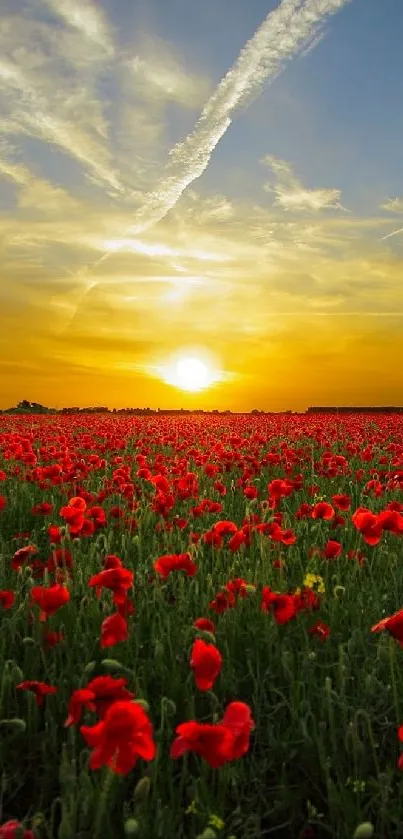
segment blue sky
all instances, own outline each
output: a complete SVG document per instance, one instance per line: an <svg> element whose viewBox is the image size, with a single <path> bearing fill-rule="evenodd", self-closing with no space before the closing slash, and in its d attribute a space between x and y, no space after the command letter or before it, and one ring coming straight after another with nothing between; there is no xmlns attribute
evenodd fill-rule
<svg viewBox="0 0 403 839"><path fill-rule="evenodd" d="M3 252L3 273L0 277L4 352L17 356L3 362L6 402L20 386L15 370L46 390L59 364L70 395L80 390L88 371L104 376L112 399L119 404L118 383L136 382L150 402L170 404L175 395L163 375L170 358L196 345L200 354L212 352L221 390L211 390L211 400L234 407L263 392L263 379L256 369L269 364L276 384L270 398L281 407L285 369L298 379L308 360L326 358L312 382L315 394L327 377L348 397L346 353L354 353L357 377L362 377L369 363L379 370L394 359L389 339L403 330L402 260L403 256L403 58L401 50L402 0L206 0L202 4L180 0L7 0L0 14L0 233ZM326 335L338 336L330 352L319 351ZM10 350L9 336L21 333L17 348ZM233 335L238 335L239 359L234 360ZM391 396L401 385L391 376Z"/></svg>

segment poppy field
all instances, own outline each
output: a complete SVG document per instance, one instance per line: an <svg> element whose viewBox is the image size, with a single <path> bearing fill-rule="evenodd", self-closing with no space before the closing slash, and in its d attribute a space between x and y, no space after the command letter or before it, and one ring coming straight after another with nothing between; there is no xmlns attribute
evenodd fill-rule
<svg viewBox="0 0 403 839"><path fill-rule="evenodd" d="M0 416L0 839L259 839L265 837L307 839L390 839L403 836L403 418L400 414L172 416L54 415Z"/></svg>

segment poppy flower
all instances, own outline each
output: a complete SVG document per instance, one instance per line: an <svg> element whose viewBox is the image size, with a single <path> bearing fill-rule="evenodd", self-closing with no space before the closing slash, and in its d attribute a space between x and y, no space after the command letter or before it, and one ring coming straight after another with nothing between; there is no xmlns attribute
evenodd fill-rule
<svg viewBox="0 0 403 839"><path fill-rule="evenodd" d="M352 521L357 530L361 533L366 543L372 546L376 545L381 541L383 530L382 525L379 523L378 516L365 508L358 508L352 516Z"/></svg>
<svg viewBox="0 0 403 839"><path fill-rule="evenodd" d="M330 629L325 623L321 621L317 621L313 626L308 629L308 634L315 635L324 640L330 635Z"/></svg>
<svg viewBox="0 0 403 839"><path fill-rule="evenodd" d="M66 727L76 724L80 721L83 709L86 708L94 712L96 707L94 702L95 696L94 692L87 687L73 691L68 704L68 716L63 724Z"/></svg>
<svg viewBox="0 0 403 839"><path fill-rule="evenodd" d="M313 519L317 519L330 520L335 516L335 512L333 507L327 502L322 501L315 504L312 511L311 516Z"/></svg>
<svg viewBox="0 0 403 839"><path fill-rule="evenodd" d="M65 727L78 724L81 718L84 707L97 713L98 717L102 720L112 704L118 700L130 700L134 698L134 694L130 691L126 689L127 679L123 678L115 678L109 675L96 677L89 682L85 688L75 690L71 695L68 706L68 716L64 724Z"/></svg>
<svg viewBox="0 0 403 839"><path fill-rule="evenodd" d="M379 513L377 517L377 521L384 531L388 531L396 535L403 535L403 516L397 510L393 510L387 509Z"/></svg>
<svg viewBox="0 0 403 839"><path fill-rule="evenodd" d="M226 590L218 592L214 600L210 601L209 608L217 614L221 614L229 609L234 607L236 603L235 595L230 591Z"/></svg>
<svg viewBox="0 0 403 839"><path fill-rule="evenodd" d="M5 509L6 503L6 499L4 496L0 495L0 512Z"/></svg>
<svg viewBox="0 0 403 839"><path fill-rule="evenodd" d="M50 616L54 614L64 605L70 600L70 594L67 588L60 584L56 584L49 587L44 587L36 586L31 589L31 601L40 607L40 620L44 621Z"/></svg>
<svg viewBox="0 0 403 839"><path fill-rule="evenodd" d="M124 616L117 612L104 619L101 628L101 639L100 644L102 648L113 646L128 639L129 635L127 622Z"/></svg>
<svg viewBox="0 0 403 839"><path fill-rule="evenodd" d="M161 575L166 580L172 571L185 571L188 576L194 576L197 571L197 566L191 558L190 553L183 553L181 554L173 554L160 556L153 564L155 571Z"/></svg>
<svg viewBox="0 0 403 839"><path fill-rule="evenodd" d="M93 726L81 726L80 730L92 752L89 763L91 769L96 770L105 765L111 768L115 773L125 775L133 769L139 757L149 761L154 759L156 752L156 747L153 738L153 727L143 707L135 702L127 701L115 701L106 713L104 719Z"/></svg>
<svg viewBox="0 0 403 839"><path fill-rule="evenodd" d="M346 494L336 494L332 496L332 500L335 507L341 511L346 513L350 509L351 503L349 496Z"/></svg>
<svg viewBox="0 0 403 839"><path fill-rule="evenodd" d="M223 520L215 523L213 527L213 531L218 534L222 537L228 535L233 535L238 532L238 526L233 522L229 520Z"/></svg>
<svg viewBox="0 0 403 839"><path fill-rule="evenodd" d="M207 643L201 639L196 639L193 644L190 661L194 674L197 688L204 691L212 689L213 685L221 670L222 664L222 656L218 649L212 644Z"/></svg>
<svg viewBox="0 0 403 839"><path fill-rule="evenodd" d="M226 708L223 719L214 725L191 721L180 724L176 729L176 738L171 746L170 755L174 760L187 752L192 751L201 756L213 768L218 768L227 762L238 759L248 751L250 733L253 729L255 724L252 718L250 709L244 702L232 702Z"/></svg>
<svg viewBox="0 0 403 839"><path fill-rule="evenodd" d="M334 559L340 556L342 552L342 545L338 542L334 540L329 540L326 545L324 550L324 554L327 559Z"/></svg>
<svg viewBox="0 0 403 839"><path fill-rule="evenodd" d="M385 618L371 627L371 632L376 633L385 630L387 631L398 641L399 645L403 646L403 609L398 611L391 616Z"/></svg>
<svg viewBox="0 0 403 839"><path fill-rule="evenodd" d="M28 690L32 691L35 695L36 701L38 706L42 706L44 703L44 699L46 695L50 694L54 694L58 691L57 687L52 686L40 681L30 680L25 680L16 686L16 689L23 690Z"/></svg>
<svg viewBox="0 0 403 839"><path fill-rule="evenodd" d="M200 756L213 768L218 768L230 760L235 738L230 728L222 724L207 724L192 721L183 723L176 727L176 738L171 747L170 754L171 758L176 759L183 756L187 752L192 751Z"/></svg>
<svg viewBox="0 0 403 839"><path fill-rule="evenodd" d="M215 636L216 630L215 626L213 622L206 618L199 618L194 621L193 626L197 629L209 632Z"/></svg>
<svg viewBox="0 0 403 839"><path fill-rule="evenodd" d="M278 594L272 591L269 586L264 586L262 590L261 611L268 611L273 608L274 617L277 623L281 625L285 624L295 616L296 612L296 604L292 595L284 594Z"/></svg>
<svg viewBox="0 0 403 839"><path fill-rule="evenodd" d="M96 587L96 593L99 597L102 587L110 589L113 593L113 602L116 604L123 602L126 596L126 592L133 584L134 576L134 572L124 568L115 566L104 570L91 577L88 584L91 587Z"/></svg>
<svg viewBox="0 0 403 839"><path fill-rule="evenodd" d="M15 599L15 595L14 591L10 590L0 590L0 605L3 609L7 610L12 608Z"/></svg>
<svg viewBox="0 0 403 839"><path fill-rule="evenodd" d="M3 824L0 828L0 839L36 839L33 831L29 829L24 829L22 824L16 820L12 819Z"/></svg>
<svg viewBox="0 0 403 839"><path fill-rule="evenodd" d="M63 636L62 632L54 631L48 631L44 633L43 638L45 644L47 648L52 648L54 647L63 641Z"/></svg>
<svg viewBox="0 0 403 839"><path fill-rule="evenodd" d="M18 571L21 566L26 562L30 560L32 556L35 556L38 552L38 548L34 545L28 545L19 549L15 552L11 561L11 566L13 570Z"/></svg>
<svg viewBox="0 0 403 839"><path fill-rule="evenodd" d="M87 683L87 688L94 693L95 699L96 712L100 719L102 720L110 706L118 700L130 700L134 698L134 694L126 688L127 683L127 679L123 677L115 678L108 674L94 678Z"/></svg>
<svg viewBox="0 0 403 839"><path fill-rule="evenodd" d="M234 738L231 755L231 760L238 759L249 751L250 739L250 733L255 728L255 724L252 718L251 710L248 705L242 702L235 701L229 704L226 709L221 723L226 726L232 731Z"/></svg>

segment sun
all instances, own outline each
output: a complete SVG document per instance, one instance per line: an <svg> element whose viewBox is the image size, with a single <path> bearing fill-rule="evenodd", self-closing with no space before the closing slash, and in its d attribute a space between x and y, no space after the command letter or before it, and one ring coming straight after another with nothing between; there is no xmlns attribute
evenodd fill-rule
<svg viewBox="0 0 403 839"><path fill-rule="evenodd" d="M186 391L200 391L207 387L211 381L211 376L208 368L205 363L198 358L194 357L186 357L177 361L175 369L175 378L178 387Z"/></svg>
<svg viewBox="0 0 403 839"><path fill-rule="evenodd" d="M179 349L163 362L162 361L153 366L154 373L167 384L182 391L195 394L217 385L223 380L225 375L221 369L218 358L205 348L196 346Z"/></svg>

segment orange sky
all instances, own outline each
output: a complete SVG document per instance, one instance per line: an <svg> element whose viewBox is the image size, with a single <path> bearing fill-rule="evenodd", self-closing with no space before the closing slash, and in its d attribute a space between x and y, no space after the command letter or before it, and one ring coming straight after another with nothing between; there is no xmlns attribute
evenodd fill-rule
<svg viewBox="0 0 403 839"><path fill-rule="evenodd" d="M123 2L115 11L90 1L15 0L0 29L0 82L5 86L0 127L0 408L9 407L23 398L56 407L79 406L301 410L313 404L403 404L403 202L402 196L400 110L392 100L403 61L392 37L398 27L391 10L387 21L392 39L380 61L389 97L372 103L360 73L375 61L360 10L352 4L333 17L323 16L325 47L317 38L301 57L302 45L312 34L300 18L295 18L292 34L275 42L290 64L277 79L267 70L254 91L256 77L236 55L268 10L259 0L247 11L223 4L233 20L220 52L215 49L216 25L208 17L197 45L190 30L160 21L144 13L140 30ZM204 358L215 382L200 393L188 393L166 382L166 369L174 360L191 356ZM337 79L347 61L351 99ZM360 62L340 50L352 35ZM248 66L260 68L258 46L251 42ZM268 5L278 22L287 4L273 2ZM234 72L219 88L220 79L232 65ZM362 130L374 143L361 143ZM373 19L373 38L381 23ZM330 12L334 0L321 4ZM387 131L388 149L381 147ZM35 38L35 54L28 48Z"/></svg>

